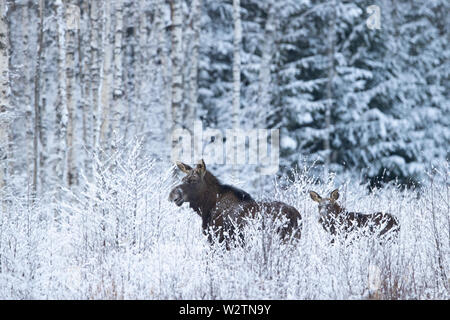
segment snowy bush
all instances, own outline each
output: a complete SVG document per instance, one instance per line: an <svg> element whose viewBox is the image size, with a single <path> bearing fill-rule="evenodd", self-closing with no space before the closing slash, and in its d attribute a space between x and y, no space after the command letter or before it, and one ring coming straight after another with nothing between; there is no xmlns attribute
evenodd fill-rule
<svg viewBox="0 0 450 320"><path fill-rule="evenodd" d="M303 216L302 239L282 242L276 234L277 223L272 223L262 214L248 222L243 232L245 241L227 251L220 242L210 246L202 232L200 218L186 205L178 208L167 200L169 190L177 180L171 166L143 157L139 143L102 160L96 159L93 165L95 176L84 181L84 188L71 192L61 189L59 199L42 199L33 203L16 195L5 202L0 227L0 298L5 299L368 299L449 299L450 231L448 168L438 172L441 183L429 180L425 189L418 191L406 190L394 185L368 193L365 184L350 180L340 186L342 205L349 210L365 212L387 211L399 218L401 227L398 241L382 245L376 239L365 237L349 243L330 243L330 237L318 222L318 205L309 198L308 190L313 189L326 195L335 187L333 175L326 184L318 184L306 169L294 172L291 178L274 182L273 191L264 197L280 200L296 207Z"/></svg>

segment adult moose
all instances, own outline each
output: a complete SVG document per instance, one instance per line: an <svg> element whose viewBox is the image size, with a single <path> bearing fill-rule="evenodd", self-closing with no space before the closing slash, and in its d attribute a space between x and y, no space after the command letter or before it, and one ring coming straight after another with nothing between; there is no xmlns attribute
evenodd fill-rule
<svg viewBox="0 0 450 320"><path fill-rule="evenodd" d="M314 201L319 203L319 212L320 216L319 221L325 230L335 236L341 231L346 239L348 235L361 230L362 234L371 235L375 235L382 239L392 239L397 237L399 229L398 219L391 214L379 212L371 214L365 214L357 212L348 212L336 202L339 197L339 191L336 189L330 193L329 198L323 198L317 193L313 191L310 191L310 196Z"/></svg>
<svg viewBox="0 0 450 320"><path fill-rule="evenodd" d="M181 206L184 202L188 202L190 206L202 219L202 226L204 234L208 234L208 238L211 243L212 239L211 234L207 231L211 228L220 242L226 240L227 249L229 247L229 240L234 239L236 235L244 225L247 218L253 218L259 212L268 215L272 218L279 219L285 219L286 223L277 230L284 241L288 236L300 237L301 221L301 215L295 208L279 201L267 202L256 202L247 192L229 185L223 184L211 173L207 170L204 161L200 160L195 169L181 162L177 162L178 168L186 174L181 183L173 188L169 195L169 201L174 202L177 206Z"/></svg>

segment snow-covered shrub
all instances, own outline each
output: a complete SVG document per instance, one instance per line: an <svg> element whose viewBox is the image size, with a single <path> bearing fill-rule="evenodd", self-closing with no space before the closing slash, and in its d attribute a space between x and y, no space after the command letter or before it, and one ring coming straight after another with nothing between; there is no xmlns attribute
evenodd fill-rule
<svg viewBox="0 0 450 320"><path fill-rule="evenodd" d="M33 203L17 195L5 202L0 222L0 298L23 299L269 299L449 299L450 250L449 243L449 168L437 172L440 178L424 182L428 187L417 191L409 190L393 185L367 193L367 186L358 181L349 180L340 185L340 203L349 210L367 213L384 210L398 217L401 227L398 240L392 243L380 243L376 238L364 237L348 242L330 244L330 235L319 225L317 204L310 199L308 191L312 189L325 195L336 187L334 175L324 185L303 169L274 183L271 191L264 198L283 201L297 208L303 217L302 239L283 242L275 233L279 225L261 214L247 223L243 231L244 240L228 251L221 243L210 245L202 232L200 217L185 204L180 209L167 200L169 189L178 181L171 165L146 158L141 151L141 144L137 143L93 163L94 175L84 179L84 187L77 191L60 191L57 199L40 199Z"/></svg>

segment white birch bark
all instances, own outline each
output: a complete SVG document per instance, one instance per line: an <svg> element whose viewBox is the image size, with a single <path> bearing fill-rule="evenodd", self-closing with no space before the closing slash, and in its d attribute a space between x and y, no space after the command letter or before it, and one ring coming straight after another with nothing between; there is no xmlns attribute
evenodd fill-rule
<svg viewBox="0 0 450 320"><path fill-rule="evenodd" d="M33 47L30 41L31 34L36 30L32 30L29 23L32 18L28 5L22 5L21 12L22 10L22 23L21 34L23 50L21 58L23 59L22 74L23 84L21 89L19 102L25 113L25 150L26 160L27 180L32 190L33 190L34 160L34 126L33 93L34 82L33 73L35 70L33 62L35 55L31 52Z"/></svg>
<svg viewBox="0 0 450 320"><path fill-rule="evenodd" d="M186 114L187 120L187 124L193 128L194 123L196 116L196 112L198 101L198 63L199 47L200 29L201 7L202 0L193 0L192 5L192 13L190 25L191 29L191 40L192 50L190 58L191 62L190 61L191 70L189 74L189 78L188 107Z"/></svg>
<svg viewBox="0 0 450 320"><path fill-rule="evenodd" d="M233 65L232 69L233 77L232 113L231 111L232 121L232 127L237 130L240 126L240 119L239 115L240 109L240 70L241 64L240 53L242 37L242 32L240 12L240 0L233 0L233 24L234 28L233 35ZM233 166L231 175L230 179L234 184L238 183L239 178L235 161L234 157L237 153L237 151L241 147L236 144L240 143L238 138L234 146L233 150L227 150L227 152L232 152L233 154L227 155L227 159L232 159Z"/></svg>
<svg viewBox="0 0 450 320"><path fill-rule="evenodd" d="M105 151L108 151L109 141L110 138L108 133L109 129L109 125L110 105L112 96L113 74L112 66L113 52L113 35L111 31L111 3L109 0L105 0L103 14L104 25L102 33L103 37L102 50L103 48L103 63L101 72L100 93L101 117L99 137L100 142L96 144Z"/></svg>
<svg viewBox="0 0 450 320"><path fill-rule="evenodd" d="M124 141L128 141L129 137L133 137L135 130L135 123L136 116L140 116L138 107L140 106L137 98L139 86L131 85L129 84L138 77L139 71L136 69L139 64L139 56L138 52L142 50L138 45L139 37L138 33L140 26L139 22L141 10L142 8L146 14L145 3L136 2L131 4L129 8L124 4L122 11L124 20L122 30L122 63L123 77L121 86L123 103L121 121L121 139Z"/></svg>
<svg viewBox="0 0 450 320"><path fill-rule="evenodd" d="M158 35L157 55L159 59L161 67L162 79L162 92L160 95L160 103L164 106L165 114L165 123L166 141L167 145L171 145L172 116L171 107L172 106L170 97L171 97L170 92L171 88L169 85L169 55L167 47L168 41L167 42L166 28L165 23L163 17L164 17L165 1L163 0L158 0L157 5L155 19L155 28Z"/></svg>
<svg viewBox="0 0 450 320"><path fill-rule="evenodd" d="M90 161L89 156L92 152L92 128L90 120L92 107L92 92L91 88L92 82L90 69L91 61L91 48L90 46L91 36L90 5L87 1L77 0L77 4L80 9L79 26L77 30L77 50L78 56L76 69L78 73L78 87L79 95L77 100L78 104L77 113L81 118L82 142L82 148L76 151L75 162L76 167L84 172L88 176L90 176L92 162Z"/></svg>
<svg viewBox="0 0 450 320"><path fill-rule="evenodd" d="M33 198L37 195L38 173L39 154L38 145L39 147L40 126L40 122L41 112L40 103L41 81L40 83L41 75L41 61L43 42L43 37L44 29L43 31L44 13L44 0L39 0L39 18L38 35L37 52L35 73L34 84L34 119L33 142L33 188L32 186L33 194Z"/></svg>
<svg viewBox="0 0 450 320"><path fill-rule="evenodd" d="M170 4L171 8L171 16L172 20L171 31L172 45L171 54L172 70L171 93L172 128L178 126L182 126L182 121L181 117L182 113L183 83L183 65L182 67L183 59L182 32L182 19L181 0L171 0Z"/></svg>
<svg viewBox="0 0 450 320"><path fill-rule="evenodd" d="M67 134L66 138L67 150L66 165L67 183L69 187L76 184L76 168L74 156L75 139L74 134L75 118L75 114L77 106L76 93L75 55L76 49L76 34L77 32L79 15L75 16L80 8L73 2L77 0L72 0L67 6L65 18L66 26L66 34L65 32L66 41L66 99L68 119L67 124Z"/></svg>
<svg viewBox="0 0 450 320"><path fill-rule="evenodd" d="M54 133L48 129L51 122L53 125L53 119L48 119L46 111L47 106L46 106L49 96L53 96L54 94L53 90L49 90L48 87L54 80L54 73L46 73L42 72L46 61L45 58L47 52L47 48L44 44L46 35L45 30L45 11L52 7L50 5L47 9L45 5L47 3L43 0L41 8L42 8L42 19L41 24L42 38L42 42L40 46L40 61L41 65L39 93L39 106L38 129L38 140L39 138L38 147L39 151L38 178L38 189L45 190L45 188L51 180L54 174L52 171L52 167L49 163L49 155L53 157L53 145L49 145L49 139ZM53 109L50 111L53 116Z"/></svg>
<svg viewBox="0 0 450 320"><path fill-rule="evenodd" d="M112 124L112 146L115 150L117 141L121 136L121 123L125 115L123 98L124 94L123 85L123 58L122 49L123 27L123 0L117 0L114 2L115 24L114 51L114 78L113 101L113 106L111 109L112 114L111 117L113 119Z"/></svg>
<svg viewBox="0 0 450 320"><path fill-rule="evenodd" d="M331 127L331 110L333 106L333 91L334 69L335 45L336 12L337 8L336 0L335 0L330 4L331 18L329 24L328 43L329 41L328 52L329 65L328 72L327 93L327 97L328 103L325 112L325 132L324 147L326 151L326 156L324 168L324 178L328 180L329 168L331 161L331 147L330 143Z"/></svg>
<svg viewBox="0 0 450 320"><path fill-rule="evenodd" d="M66 75L65 68L66 66L65 57L66 59L65 36L64 6L61 0L56 0L55 3L57 27L58 59L57 58L58 72L58 83L57 96L55 106L56 123L55 138L55 143L56 147L54 152L55 156L53 168L54 168L55 176L59 183L65 184L66 180L65 171L66 147L67 125L68 119L66 99Z"/></svg>
<svg viewBox="0 0 450 320"><path fill-rule="evenodd" d="M264 34L264 39L262 55L259 74L259 86L258 109L255 124L259 125L263 128L267 127L266 121L268 116L271 112L270 104L271 96L270 92L271 76L271 64L273 52L275 29L274 17L275 15L275 7L273 1L270 0Z"/></svg>
<svg viewBox="0 0 450 320"><path fill-rule="evenodd" d="M233 87L232 110L232 118L233 128L238 128L240 125L239 113L240 109L240 70L241 64L240 53L242 38L242 32L240 12L240 0L233 0L233 21L234 27L233 50Z"/></svg>
<svg viewBox="0 0 450 320"><path fill-rule="evenodd" d="M99 107L100 101L100 82L101 60L100 50L101 40L101 33L100 29L101 25L100 20L100 12L101 8L100 4L100 0L91 2L90 17L90 29L91 35L90 39L91 61L90 67L91 79L90 87L92 98L92 104L90 117L92 130L92 149L93 153L97 153L97 147L99 138L100 122L101 117L99 113L101 108Z"/></svg>
<svg viewBox="0 0 450 320"><path fill-rule="evenodd" d="M10 46L7 20L7 13L6 0L0 0L0 200L2 203L2 210L4 211L3 203L4 195L4 188L6 184L7 159L8 139L8 119L7 114L10 107L9 57L9 52Z"/></svg>
<svg viewBox="0 0 450 320"><path fill-rule="evenodd" d="M274 18L276 14L274 0L268 1L267 18L264 29L264 34L261 60L259 74L259 84L257 109L255 113L255 118L253 121L253 126L263 129L267 129L268 127L267 119L274 111L271 107L271 94L270 90L271 80L271 67L274 43L275 31L276 27ZM255 143L250 146L252 154L257 155L258 153L258 149L267 144L266 135L258 136L258 143ZM269 163L268 155L264 152L264 156L260 153L257 164L255 168L255 174L261 174L263 167L263 163ZM259 184L258 187L262 189L263 187L261 184L263 179L257 179Z"/></svg>
<svg viewBox="0 0 450 320"><path fill-rule="evenodd" d="M143 2L140 2L138 7L139 13L139 22L137 35L139 52L136 64L136 71L134 84L136 89L135 93L136 95L136 113L133 117L133 135L137 136L139 132L143 132L145 127L145 117L139 115L141 112L145 113L144 94L145 89L148 84L148 80L151 75L147 75L148 69L148 62L150 61L149 54L149 46L150 38L149 40L147 25L149 21ZM155 13L155 20L160 19L158 9L156 6ZM158 26L155 21L155 30ZM156 32L160 32L157 29Z"/></svg>
<svg viewBox="0 0 450 320"><path fill-rule="evenodd" d="M22 23L21 27L22 33L23 59L24 59L23 68L23 77L24 83L21 94L23 98L22 103L25 110L25 119L26 123L25 138L25 142L27 174L27 178L32 190L34 189L33 184L34 173L33 170L34 160L33 162L34 154L34 124L32 94L33 87L31 84L33 81L32 76L33 68L31 62L34 57L31 53L30 36L31 31L30 28L30 8L26 5L22 5Z"/></svg>

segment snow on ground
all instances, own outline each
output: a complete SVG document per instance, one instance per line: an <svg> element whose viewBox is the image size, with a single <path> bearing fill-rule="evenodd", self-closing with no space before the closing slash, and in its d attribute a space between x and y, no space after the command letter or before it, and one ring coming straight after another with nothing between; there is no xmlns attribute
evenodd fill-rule
<svg viewBox="0 0 450 320"><path fill-rule="evenodd" d="M9 201L0 225L0 299L367 299L449 299L450 249L449 184L428 184L420 193L391 186L368 195L366 187L352 180L340 186L341 203L350 210L363 212L386 211L398 216L401 226L399 241L383 246L373 239L364 239L348 244L330 244L330 238L318 222L317 205L310 199L307 191L311 189L326 195L335 187L333 179L325 184L313 184L307 172L296 173L293 181L275 184L272 192L266 196L284 201L296 207L301 212L304 222L302 238L297 242L281 243L270 228L262 229L260 220L251 221L245 231L246 244L228 251L218 244L210 247L202 233L200 219L186 204L179 208L167 200L169 189L177 179L173 179L172 169L147 159L136 161L136 153L129 153L128 157L116 163L108 174L98 168L95 179L86 184L83 192L61 191L61 198L43 199L32 206L18 196Z"/></svg>

